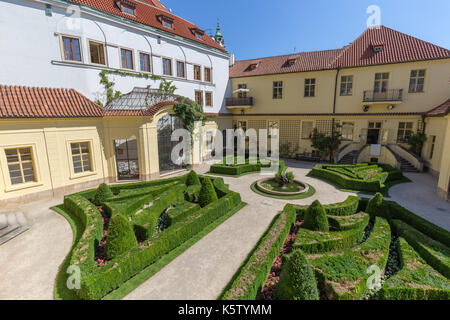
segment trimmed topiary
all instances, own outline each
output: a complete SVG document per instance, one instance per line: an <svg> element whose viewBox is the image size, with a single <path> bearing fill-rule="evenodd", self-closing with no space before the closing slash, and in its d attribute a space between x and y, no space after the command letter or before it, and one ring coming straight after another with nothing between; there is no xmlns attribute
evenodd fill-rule
<svg viewBox="0 0 450 320"><path fill-rule="evenodd" d="M216 192L210 178L208 177L204 177L201 189L199 193L199 203L202 208L213 202L217 201L218 199Z"/></svg>
<svg viewBox="0 0 450 320"><path fill-rule="evenodd" d="M138 245L135 235L131 226L126 219L126 218L119 214L117 214L112 217L110 221L105 249L105 254L108 259L113 259L130 250L137 247Z"/></svg>
<svg viewBox="0 0 450 320"><path fill-rule="evenodd" d="M106 200L111 198L114 196L111 190L107 184L103 183L97 188L93 201L93 203L98 206L103 204Z"/></svg>
<svg viewBox="0 0 450 320"><path fill-rule="evenodd" d="M305 256L301 250L295 250L289 255L284 257L283 266L278 285L274 296L279 300L319 300L319 295L316 280L311 266L308 262Z"/></svg>
<svg viewBox="0 0 450 320"><path fill-rule="evenodd" d="M329 232L329 227L328 220L325 209L320 202L316 199L307 209L305 214L303 227L311 230L316 231Z"/></svg>
<svg viewBox="0 0 450 320"><path fill-rule="evenodd" d="M197 185L201 185L200 179L199 178L196 172L192 170L188 175L186 181L186 185L188 186Z"/></svg>
<svg viewBox="0 0 450 320"><path fill-rule="evenodd" d="M376 193L374 197L373 198L369 200L366 210L366 214L367 212L371 217L372 218L376 216L382 216L383 214L384 209L383 204L383 197L381 193Z"/></svg>

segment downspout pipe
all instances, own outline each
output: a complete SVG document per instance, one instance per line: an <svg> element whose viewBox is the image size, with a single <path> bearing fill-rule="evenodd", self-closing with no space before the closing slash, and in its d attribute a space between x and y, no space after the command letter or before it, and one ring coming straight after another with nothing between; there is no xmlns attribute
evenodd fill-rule
<svg viewBox="0 0 450 320"><path fill-rule="evenodd" d="M337 68L335 80L334 101L333 99L333 108L332 115L333 113L332 120L332 136L334 136L335 130L335 120L334 115L336 112L337 94L338 81L340 70L341 69L339 65ZM332 156L330 153L330 162L332 162Z"/></svg>

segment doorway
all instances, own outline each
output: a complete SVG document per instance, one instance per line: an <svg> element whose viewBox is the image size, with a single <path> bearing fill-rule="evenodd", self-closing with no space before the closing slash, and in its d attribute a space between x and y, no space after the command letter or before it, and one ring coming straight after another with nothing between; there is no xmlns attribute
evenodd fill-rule
<svg viewBox="0 0 450 320"><path fill-rule="evenodd" d="M159 164L159 168L160 174L169 172L175 170L181 169L183 167L181 165L177 165L172 161L171 156L173 148L181 141L171 141L172 134L175 130L183 128L181 120L177 117L169 115L166 115L159 120L157 126L158 152ZM181 157L184 155L180 154L179 156Z"/></svg>
<svg viewBox="0 0 450 320"><path fill-rule="evenodd" d="M139 180L139 172L138 149L137 139L120 139L118 140L114 140L114 144L116 160L117 168L117 174L118 180Z"/></svg>
<svg viewBox="0 0 450 320"><path fill-rule="evenodd" d="M369 124L367 136L367 144L379 144L380 139L380 135L382 124L382 122L369 122Z"/></svg>

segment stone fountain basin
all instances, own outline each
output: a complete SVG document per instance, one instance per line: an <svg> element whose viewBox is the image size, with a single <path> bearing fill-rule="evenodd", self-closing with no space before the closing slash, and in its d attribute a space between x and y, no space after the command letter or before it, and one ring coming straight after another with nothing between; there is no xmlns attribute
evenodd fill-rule
<svg viewBox="0 0 450 320"><path fill-rule="evenodd" d="M278 196L293 196L302 194L308 192L309 188L309 185L300 181L294 179L294 183L298 184L301 188L302 186L304 188L300 190L295 192L284 192L272 190L265 188L262 184L267 181L273 180L273 178L263 178L265 179L258 180L256 184L257 189L265 193Z"/></svg>

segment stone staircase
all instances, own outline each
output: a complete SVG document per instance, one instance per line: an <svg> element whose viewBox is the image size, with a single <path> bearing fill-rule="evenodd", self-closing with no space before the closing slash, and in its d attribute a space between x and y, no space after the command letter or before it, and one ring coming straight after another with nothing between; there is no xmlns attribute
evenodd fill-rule
<svg viewBox="0 0 450 320"><path fill-rule="evenodd" d="M409 161L405 159L400 157L401 167L401 171L404 172L415 172L415 173L419 172Z"/></svg>
<svg viewBox="0 0 450 320"><path fill-rule="evenodd" d="M338 164L340 164L349 165L354 164L354 159L358 153L358 150L355 150L351 152L346 154L346 155L339 160Z"/></svg>
<svg viewBox="0 0 450 320"><path fill-rule="evenodd" d="M23 213L19 211L18 213L14 213L0 214L0 245L1 245L10 240L29 229L29 225Z"/></svg>

